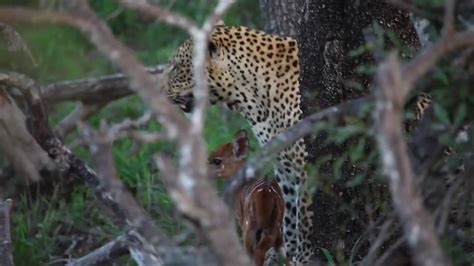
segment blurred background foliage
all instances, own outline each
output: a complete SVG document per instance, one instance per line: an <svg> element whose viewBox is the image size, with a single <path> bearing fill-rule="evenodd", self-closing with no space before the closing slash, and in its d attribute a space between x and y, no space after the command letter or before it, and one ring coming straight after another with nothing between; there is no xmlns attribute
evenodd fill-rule
<svg viewBox="0 0 474 266"><path fill-rule="evenodd" d="M15 262L19 265L40 265L60 258L81 256L121 234L119 228L89 190L71 180L58 180L53 186L41 184L32 186L27 190L19 192L15 200L12 225L12 234L15 247ZM77 30L67 27L52 25L22 25L14 26L26 41L37 65L33 64L30 58L23 53L12 53L4 50L0 42L0 70L16 71L26 74L44 84L56 81L98 76L118 72ZM386 179L376 166L379 160L377 150L366 148L372 144L376 133L366 125L372 110L369 106L360 117L346 117L344 126L324 121L318 127L329 135L328 141L337 145L347 142L347 149L339 158L333 158L329 155L321 155L315 165L307 165L310 179L306 186L314 193L316 185L321 190L332 191L334 184L346 174L341 172L343 164L357 165L357 170L344 184L350 189L356 187L365 192L357 195L354 200L363 201L371 197L370 207L373 214L390 214L392 207L389 195L373 195L379 192L366 189L368 182L374 182L386 187ZM137 151L129 138L114 142L113 154L121 178L142 205L163 228L186 244L195 244L202 240L194 236L179 220L152 160L152 155L157 151L174 154L174 145L164 142L142 146ZM135 52L139 59L146 65L164 64L174 50L188 35L182 30L151 19L119 6L112 0L92 0L92 5L99 16L105 20L118 38ZM415 94L428 89L435 102L434 108L433 131L442 128L456 128L471 115L474 102L469 81L473 79L466 71L458 69L452 62L442 60L418 87ZM235 132L241 128L251 129L247 122L239 115L213 105L208 110L204 137L210 150L222 143L230 140ZM128 117L137 118L144 112L144 106L138 97L132 96L110 103L86 121L96 128L103 119L113 124ZM258 0L238 0L224 18L226 25L244 25L255 28L262 28ZM217 0L149 0L202 23L215 5ZM417 51L403 46L394 33L374 25L375 43L368 43L352 51L350 55L356 57L373 52L376 47L391 41L404 60ZM443 244L457 265L467 265L474 262L474 253L460 248L456 240L447 235L442 237ZM64 9L68 0L0 0L0 4L19 5L45 9ZM445 130L437 137L461 154L473 152L474 130L472 126L468 133L470 143L455 143L453 131ZM50 107L50 118L53 126L74 108L75 103L63 103ZM66 140L76 154L94 166L87 149L78 144L78 136L75 131L67 136ZM328 262L351 264L351 260L328 247L321 247ZM432 173L441 168L451 172L460 165L455 158L432 165ZM444 0L415 0L416 4L429 10L438 10L444 4ZM435 21L425 30L432 42L438 39L441 25ZM373 75L376 65L358 65L356 72ZM161 126L155 122L150 122L142 129L159 132ZM325 176L320 171L328 161L333 161L330 165L330 175ZM342 211L354 211L351 203L338 205ZM347 80L349 86L362 90L362 85ZM253 150L259 149L256 141L252 136L251 145ZM355 215L351 218L357 222L366 218ZM122 264L133 265L132 261L125 257ZM414 113L407 112L406 119L413 119ZM435 178L430 178L428 183L440 184ZM5 166L0 155L0 169ZM467 235L473 236L472 228ZM428 191L432 186L423 186ZM374 180L367 180L373 174Z"/></svg>
<svg viewBox="0 0 474 266"><path fill-rule="evenodd" d="M53 186L40 184L31 186L26 192L20 192L15 200L12 221L12 233L15 251L14 253L16 265L41 265L58 259L58 265L65 263L58 258L82 256L120 234L119 227L112 221L91 192L80 184L72 185L70 180L55 181ZM31 58L20 52L8 52L0 43L0 70L18 71L27 75L44 84L56 81L92 77L118 72L87 40L79 31L65 26L41 24L33 25L21 24L13 25L29 46L37 65L32 63ZM192 235L188 236L184 226L178 222L172 203L167 194L152 160L152 155L158 150L172 154L175 152L173 145L164 142L144 146L132 153L133 143L129 138L114 142L113 153L121 178L146 210L156 219L158 224L173 235L179 234L184 244L195 239ZM99 16L105 20L114 33L122 42L135 51L138 58L146 65L164 64L177 46L188 37L186 32L178 28L146 18L134 11L122 7L112 0L95 0L90 3ZM209 150L224 142L230 141L234 133L241 128L251 129L247 122L238 115L221 108L213 106L209 107L204 135ZM93 126L98 126L101 120L118 122L128 117L137 118L145 111L142 103L135 95L111 103L87 120ZM216 0L162 0L153 2L200 22L204 20L216 4ZM257 29L261 25L258 1L250 0L239 0L224 17L225 25L246 25ZM1 5L18 5L44 9L64 9L68 1L46 0L0 0ZM75 103L63 103L50 107L50 120L54 125L74 108ZM79 135L75 132L67 135L66 142L74 147L74 151L93 166L87 149L77 144ZM159 131L160 127L156 122L151 122L142 129L155 131ZM133 261L123 257L123 263L133 265ZM253 137L251 143L253 149L259 146ZM0 168L6 164L0 160Z"/></svg>

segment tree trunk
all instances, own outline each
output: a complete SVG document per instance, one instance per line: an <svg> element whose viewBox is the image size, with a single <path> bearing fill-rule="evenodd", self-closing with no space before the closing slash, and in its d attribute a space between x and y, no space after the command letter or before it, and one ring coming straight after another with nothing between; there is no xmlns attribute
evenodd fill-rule
<svg viewBox="0 0 474 266"><path fill-rule="evenodd" d="M380 0L367 1L351 0L326 0L293 2L288 0L272 1L261 0L261 6L267 29L276 33L296 37L299 43L301 72L300 85L302 96L302 109L305 117L320 110L369 93L370 76L358 73L357 66L375 64L375 60L369 53L356 57L351 57L348 53L364 44L364 30L376 22L385 29L390 29L399 36L405 46L419 47L418 37L407 13L401 11ZM364 208L369 200L379 196L384 197L389 194L385 184L375 184L366 180L365 185L354 188L347 188L346 183L355 172L347 162L342 168L342 178L326 189L319 185L313 199L314 223L314 246L328 249L345 261L355 242L367 228L360 220L365 220L366 214ZM314 164L319 157L330 155L334 159L340 157L343 152L347 152L347 146L329 144L324 133L314 135L306 139L307 149L309 154L308 161ZM318 185L334 183L332 164L330 162L320 167ZM359 90L348 84L359 84ZM349 206L350 212L340 206ZM363 173L367 176L371 173Z"/></svg>
<svg viewBox="0 0 474 266"><path fill-rule="evenodd" d="M291 1L287 0L260 0L260 7L262 11L262 16L264 20L264 27L266 32L279 35L297 38L299 34L300 25L305 17L306 11L303 7L306 7L305 2L310 0L295 0Z"/></svg>

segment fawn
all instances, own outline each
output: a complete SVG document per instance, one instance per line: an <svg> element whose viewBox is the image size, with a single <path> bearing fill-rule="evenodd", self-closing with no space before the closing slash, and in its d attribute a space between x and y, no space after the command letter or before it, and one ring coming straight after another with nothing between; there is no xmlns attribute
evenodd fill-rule
<svg viewBox="0 0 474 266"><path fill-rule="evenodd" d="M234 210L236 219L240 226L242 233L244 248L257 266L263 266L266 252L273 247L275 251L283 255L281 226L283 222L284 208L284 203L282 193L278 184L274 181L268 185L264 178L259 178L254 181L244 186L235 192L234 199ZM221 145L212 152L208 158L209 170L212 176L227 179L231 177L245 162L249 147L249 143L246 130L241 130L234 135L233 143L226 143Z"/></svg>

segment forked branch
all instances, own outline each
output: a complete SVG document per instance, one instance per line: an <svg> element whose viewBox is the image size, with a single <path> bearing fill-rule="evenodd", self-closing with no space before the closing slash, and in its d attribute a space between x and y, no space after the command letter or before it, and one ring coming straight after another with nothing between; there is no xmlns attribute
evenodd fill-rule
<svg viewBox="0 0 474 266"><path fill-rule="evenodd" d="M328 108L304 118L304 119L273 138L251 159L240 169L229 185L226 190L226 196L243 184L252 180L255 172L262 168L280 151L293 144L296 140L315 132L319 129L319 122L329 119L336 119L349 114L353 115L361 112L368 105L373 101L372 95L345 102L339 105ZM451 52L470 46L474 46L474 31L473 29L462 32L453 34L442 38L437 42L424 50L416 57L401 68L403 79L401 89L406 96L417 81L433 67L439 59Z"/></svg>
<svg viewBox="0 0 474 266"><path fill-rule="evenodd" d="M192 26L186 21L168 13L151 14L158 19L163 19L163 14L168 17L165 21L176 24L175 18L186 23L177 22L177 25L189 29L195 43L195 56L194 65L196 84L194 91L196 102L192 115L191 124L186 120L158 89L157 83L153 76L149 75L130 50L118 42L106 25L94 15L87 1L74 1L74 13L60 12L43 12L30 9L8 8L0 9L0 19L11 21L39 22L60 23L70 25L79 29L87 35L92 43L129 77L133 88L146 104L164 127L169 139L177 141L180 151L179 170L177 179L179 188L190 197L197 201L198 205L204 207L210 203L216 208L203 208L205 215L199 215L193 218L197 219L207 235L217 256L222 264L231 265L248 265L248 258L242 256L241 247L232 224L230 214L222 200L218 196L207 178L206 171L205 151L202 135L205 109L208 101L208 93L206 75L204 67L208 36L216 22L233 2L228 0L220 0L213 14L204 24L202 28ZM122 1L126 4L147 3L143 2ZM182 212L190 209L182 207Z"/></svg>
<svg viewBox="0 0 474 266"><path fill-rule="evenodd" d="M448 261L444 255L435 233L433 220L424 208L421 195L415 184L412 166L409 158L401 124L405 97L401 73L401 69L396 56L392 53L386 62L380 65L377 75L377 88L375 92L376 99L375 122L374 126L378 133L377 140L382 158L384 172L389 178L390 189L396 210L399 216L409 243L414 252L417 265L449 265Z"/></svg>

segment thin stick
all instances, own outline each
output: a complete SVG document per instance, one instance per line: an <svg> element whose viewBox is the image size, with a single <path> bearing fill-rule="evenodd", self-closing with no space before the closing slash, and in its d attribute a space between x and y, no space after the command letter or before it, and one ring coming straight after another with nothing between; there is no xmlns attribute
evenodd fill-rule
<svg viewBox="0 0 474 266"><path fill-rule="evenodd" d="M444 19L442 32L442 36L448 37L454 33L455 12L456 0L447 0L445 6Z"/></svg>
<svg viewBox="0 0 474 266"><path fill-rule="evenodd" d="M80 258L70 260L67 264L67 266L79 266L96 265L106 263L112 259L128 253L128 244L129 238L128 234L124 234L111 241L90 253Z"/></svg>
<svg viewBox="0 0 474 266"><path fill-rule="evenodd" d="M384 172L389 178L390 189L396 210L404 229L405 235L415 255L415 260L418 265L431 265L436 266L451 265L443 253L435 233L433 221L428 212L424 209L422 198L415 185L412 167L407 151L407 147L401 126L403 106L408 88L404 88L401 70L395 55L392 53L385 63L379 65L377 76L377 82L378 88L375 92L376 98L376 109L374 113L375 122L374 127L377 132L377 140L382 158L382 164Z"/></svg>

